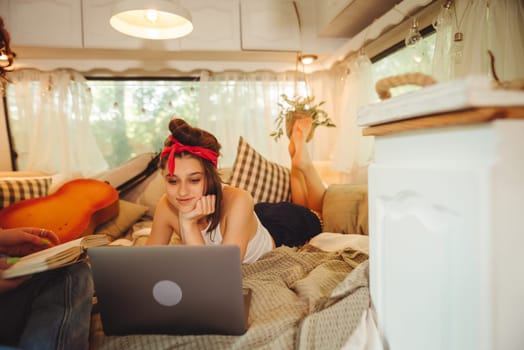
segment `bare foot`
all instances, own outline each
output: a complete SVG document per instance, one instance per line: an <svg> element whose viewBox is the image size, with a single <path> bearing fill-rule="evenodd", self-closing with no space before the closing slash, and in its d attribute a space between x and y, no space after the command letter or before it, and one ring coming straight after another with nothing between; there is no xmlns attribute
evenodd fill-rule
<svg viewBox="0 0 524 350"><path fill-rule="evenodd" d="M303 169L307 165L311 164L311 160L307 151L306 146L306 138L312 126L312 118L303 118L295 121L291 135L290 139L290 143L288 148L291 158L293 167L297 167L299 169Z"/></svg>
<svg viewBox="0 0 524 350"><path fill-rule="evenodd" d="M304 118L298 119L296 120L293 127L294 132L295 128L299 128L304 136L305 138L308 135L312 127L313 121L311 117L306 117L308 118Z"/></svg>

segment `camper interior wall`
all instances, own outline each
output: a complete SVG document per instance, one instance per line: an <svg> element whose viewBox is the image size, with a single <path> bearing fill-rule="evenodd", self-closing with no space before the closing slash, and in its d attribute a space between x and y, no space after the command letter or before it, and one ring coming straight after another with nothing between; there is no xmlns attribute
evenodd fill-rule
<svg viewBox="0 0 524 350"><path fill-rule="evenodd" d="M4 106L4 100L0 98L0 151L0 171L9 171L13 170L11 166L11 161L9 139L7 129L6 118L4 114L5 109Z"/></svg>

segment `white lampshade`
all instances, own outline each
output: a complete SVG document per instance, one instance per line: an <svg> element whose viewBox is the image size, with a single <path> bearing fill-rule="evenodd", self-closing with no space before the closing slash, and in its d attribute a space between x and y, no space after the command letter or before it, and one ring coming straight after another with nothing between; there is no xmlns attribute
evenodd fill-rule
<svg viewBox="0 0 524 350"><path fill-rule="evenodd" d="M191 14L184 8L173 1L169 0L123 0L115 3L110 21L111 26L118 31L124 34L145 39L152 39L156 40L180 38L190 33L193 29Z"/></svg>
<svg viewBox="0 0 524 350"><path fill-rule="evenodd" d="M315 61L316 61L318 57L316 55L310 54L306 54L308 55L300 55L299 58L300 62L305 65L307 65L311 64Z"/></svg>

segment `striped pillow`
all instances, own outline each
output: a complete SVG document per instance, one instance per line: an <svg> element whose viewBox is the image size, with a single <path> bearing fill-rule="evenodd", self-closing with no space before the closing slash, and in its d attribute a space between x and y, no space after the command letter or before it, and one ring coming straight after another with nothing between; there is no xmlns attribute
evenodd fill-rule
<svg viewBox="0 0 524 350"><path fill-rule="evenodd" d="M9 205L22 200L39 197L46 196L48 195L49 189L52 181L52 177L43 176L38 177L24 178L0 178L0 209L9 206Z"/></svg>
<svg viewBox="0 0 524 350"><path fill-rule="evenodd" d="M269 161L262 156L241 137L240 137L235 160L230 181L230 185L236 187L241 188L251 193L254 199L255 203L264 202L281 202L290 200L290 170L283 166Z"/></svg>

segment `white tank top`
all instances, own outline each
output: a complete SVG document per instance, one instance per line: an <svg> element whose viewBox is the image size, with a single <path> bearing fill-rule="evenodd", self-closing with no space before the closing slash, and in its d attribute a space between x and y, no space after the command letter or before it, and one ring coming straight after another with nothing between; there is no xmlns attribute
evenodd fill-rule
<svg viewBox="0 0 524 350"><path fill-rule="evenodd" d="M264 254L272 250L273 248L273 240L270 234L257 217L257 222L258 224L257 231L254 237L249 241L243 261L243 263L252 263L259 259ZM220 224L214 230L209 233L206 232L210 224L201 232L201 234L207 246L208 245L220 245L223 239L220 229Z"/></svg>

